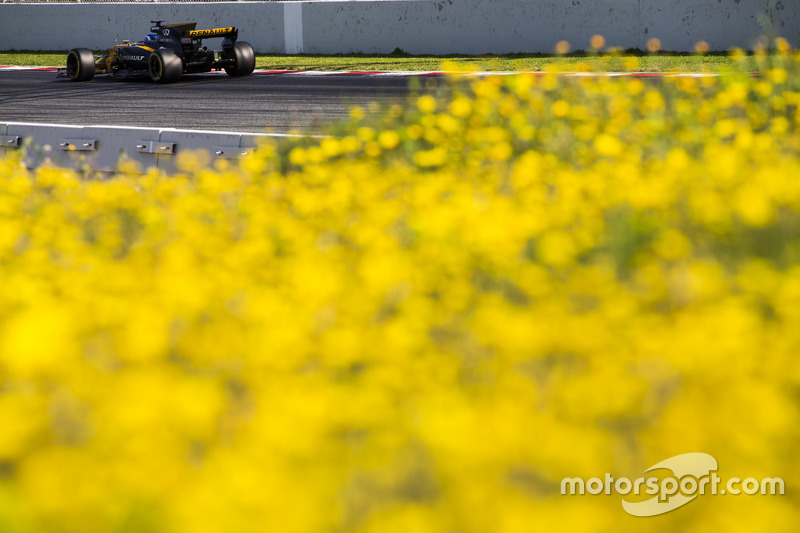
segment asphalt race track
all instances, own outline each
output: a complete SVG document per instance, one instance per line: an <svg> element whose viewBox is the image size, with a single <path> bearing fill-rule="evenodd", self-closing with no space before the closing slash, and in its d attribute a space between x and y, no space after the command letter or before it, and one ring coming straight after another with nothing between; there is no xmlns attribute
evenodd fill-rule
<svg viewBox="0 0 800 533"><path fill-rule="evenodd" d="M384 104L403 101L411 91L410 86L424 86L436 83L436 77L417 78L352 74L319 76L259 73L242 78L232 78L223 73L186 75L176 84L158 85L146 78L130 79L113 79L101 75L89 82L77 83L65 78L58 78L54 71L0 70L0 122L24 122L72 125L111 125L249 132L288 133L292 132L321 133L325 124L347 116L349 110L354 104L366 108L373 102Z"/></svg>

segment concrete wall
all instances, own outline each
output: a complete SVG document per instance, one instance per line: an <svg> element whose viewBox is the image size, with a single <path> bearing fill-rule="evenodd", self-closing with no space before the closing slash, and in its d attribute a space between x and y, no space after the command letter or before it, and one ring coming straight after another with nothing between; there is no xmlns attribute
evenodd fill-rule
<svg viewBox="0 0 800 533"><path fill-rule="evenodd" d="M610 44L638 43L637 36L638 2L627 0L504 0L455 0L451 2L403 2L356 4L345 2L327 2L304 9L304 26L315 29L305 41L307 51L313 53L330 53L335 50L343 52L388 53L398 48L413 54L552 52L556 43L563 38L585 49L591 36L600 33L610 39Z"/></svg>
<svg viewBox="0 0 800 533"><path fill-rule="evenodd" d="M726 50L734 46L750 49L761 34L782 35L796 47L800 46L800 0L389 0L349 1L285 2L161 3L0 4L0 49L66 50L73 47L105 48L122 39L140 40L147 32L151 19L163 19L169 22L197 21L199 27L238 26L241 38L252 43L259 53L389 53L397 48L415 54L550 53L559 40L568 40L574 49L587 49L591 35L602 34L610 46L644 49L649 38L659 37L665 50L691 51L697 41L707 40L712 50Z"/></svg>
<svg viewBox="0 0 800 533"><path fill-rule="evenodd" d="M143 39L149 31L151 20L164 20L169 23L198 21L198 28L233 26L240 28L240 38L252 43L260 53L283 53L285 44L284 31L284 3L269 2L181 3L143 3L0 4L0 50L68 50L75 47L86 47L97 50L107 48L125 39L134 41Z"/></svg>

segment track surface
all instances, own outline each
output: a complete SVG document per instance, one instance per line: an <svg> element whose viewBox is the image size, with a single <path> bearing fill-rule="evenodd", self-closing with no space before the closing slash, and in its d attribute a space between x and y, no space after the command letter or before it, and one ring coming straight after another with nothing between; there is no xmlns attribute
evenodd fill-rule
<svg viewBox="0 0 800 533"><path fill-rule="evenodd" d="M384 104L401 101L412 91L408 88L415 83L406 77L360 75L304 76L288 74L256 74L242 78L231 78L224 74L189 74L176 84L158 85L147 79L116 79L100 76L89 82L76 83L64 78L56 78L56 72L0 70L0 122L25 122L79 125L112 125L250 132L289 133L294 131L321 132L325 124L347 116L349 109L355 105L366 107L373 102ZM436 83L436 77L429 77L416 84L424 86Z"/></svg>

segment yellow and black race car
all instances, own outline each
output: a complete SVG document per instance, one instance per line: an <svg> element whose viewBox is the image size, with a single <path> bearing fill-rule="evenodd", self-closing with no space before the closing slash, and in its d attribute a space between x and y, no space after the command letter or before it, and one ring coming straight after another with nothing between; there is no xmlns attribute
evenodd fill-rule
<svg viewBox="0 0 800 533"><path fill-rule="evenodd" d="M69 51L65 74L74 81L89 81L96 74L108 74L114 76L126 76L149 75L152 80L162 84L178 81L184 73L206 72L223 69L231 76L246 76L253 72L255 65L255 54L252 46L244 41L237 41L239 31L234 27L195 30L197 23L165 24L161 21L151 21L152 27L144 40L133 43L126 41L109 49L107 53L95 57L90 49L76 48ZM212 50L202 44L202 39L223 38L221 50Z"/></svg>

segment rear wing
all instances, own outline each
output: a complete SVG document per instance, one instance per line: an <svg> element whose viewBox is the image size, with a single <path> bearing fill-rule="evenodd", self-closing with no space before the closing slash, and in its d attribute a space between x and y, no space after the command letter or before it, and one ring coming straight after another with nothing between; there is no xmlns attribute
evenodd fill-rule
<svg viewBox="0 0 800 533"><path fill-rule="evenodd" d="M183 35L194 39L215 38L227 38L235 41L238 36L238 30L234 27L228 27L224 28L205 29L195 30L190 30Z"/></svg>
<svg viewBox="0 0 800 533"><path fill-rule="evenodd" d="M175 24L163 24L163 21L151 21L152 24L151 31L159 33L164 36L178 37L175 35L170 35L170 31L176 31L182 40L189 39L196 40L210 38L220 38L229 39L235 42L238 36L238 29L235 27L229 27L206 29L196 29L196 22L192 22Z"/></svg>

